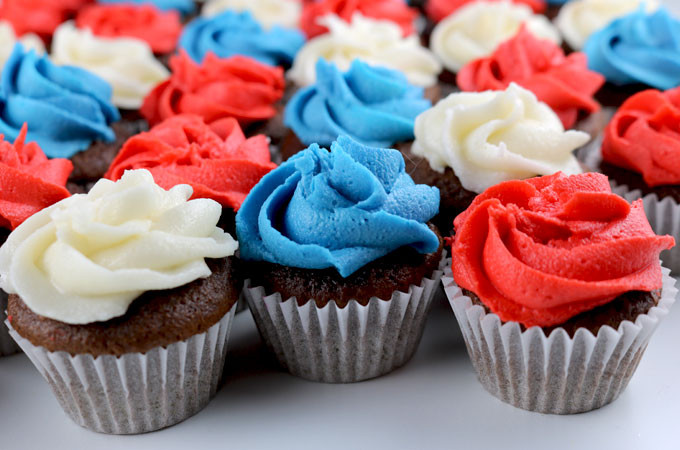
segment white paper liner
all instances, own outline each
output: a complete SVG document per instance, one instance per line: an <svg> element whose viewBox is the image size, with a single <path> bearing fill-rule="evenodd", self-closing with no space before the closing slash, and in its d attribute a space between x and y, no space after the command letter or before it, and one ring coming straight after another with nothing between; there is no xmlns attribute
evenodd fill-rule
<svg viewBox="0 0 680 450"><path fill-rule="evenodd" d="M62 407L69 417L81 426L97 432L111 434L135 434L148 432L168 427L184 420L197 413L207 405L216 392L220 381L224 365L228 338L235 311L234 307L217 323L203 333L164 348L159 346L145 353L131 353L120 356L102 355L96 358L86 354L72 356L66 352L51 352L42 347L36 346L22 337L6 322L11 334L49 384Z"/></svg>
<svg viewBox="0 0 680 450"><path fill-rule="evenodd" d="M0 288L0 356L5 356L17 353L20 349L10 335L8 329L4 324L7 317L6 312L8 300L7 294Z"/></svg>
<svg viewBox="0 0 680 450"><path fill-rule="evenodd" d="M446 293L462 331L468 351L479 380L486 390L501 400L516 407L532 411L554 414L569 414L585 412L599 408L615 400L628 384L653 333L661 319L667 315L676 298L675 278L670 277L668 269L663 268L663 281L662 296L658 304L646 314L638 316L635 322L623 321L616 331L610 326L601 327L596 337L587 329L578 329L572 339L563 328L556 329L547 338L541 328L535 326L523 332L517 322L502 323L496 314L487 314L482 307L473 303L454 282L449 266L442 279Z"/></svg>
<svg viewBox="0 0 680 450"><path fill-rule="evenodd" d="M351 383L381 376L407 363L415 352L422 336L427 315L442 275L442 270L436 270L430 278L424 278L419 286L411 285L408 292L395 291L390 300L382 300L376 297L371 298L366 306L362 306L355 300L351 300L345 308L340 308L332 301L320 309L312 299L299 307L294 297L283 301L279 292L267 296L263 287L251 287L251 280L246 280L244 287L245 296L263 340L276 356L282 366L295 375L308 380L331 383Z"/></svg>

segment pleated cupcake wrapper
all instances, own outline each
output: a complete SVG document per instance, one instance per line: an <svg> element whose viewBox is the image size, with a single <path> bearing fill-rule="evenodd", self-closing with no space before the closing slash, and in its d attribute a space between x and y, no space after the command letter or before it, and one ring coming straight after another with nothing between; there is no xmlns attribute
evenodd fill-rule
<svg viewBox="0 0 680 450"><path fill-rule="evenodd" d="M523 331L515 321L502 324L497 314L487 314L482 307L473 303L454 282L450 267L442 279L446 293L461 329L471 359L479 380L486 390L501 400L516 407L537 412L555 414L573 414L597 409L615 400L627 386L653 333L661 319L667 315L676 298L677 290L668 269L663 268L663 292L658 305L632 322L624 320L617 330L604 325L595 337L588 329L578 329L572 339L563 328L556 329L548 337L539 326Z"/></svg>
<svg viewBox="0 0 680 450"><path fill-rule="evenodd" d="M112 434L137 434L161 429L178 423L197 413L207 405L217 390L224 366L228 337L236 308L232 308L223 318L205 332L163 348L159 346L145 353L131 353L120 356L102 355L95 357L85 354L73 356L66 352L51 352L40 346L36 346L21 336L6 322L12 336L48 382L63 409L73 421L84 427L97 432Z"/></svg>
<svg viewBox="0 0 680 450"><path fill-rule="evenodd" d="M386 374L408 362L415 352L420 341L429 309L443 272L437 269L430 278L424 278L418 286L412 284L407 292L395 291L389 300L382 300L376 297L371 298L365 307L352 299L345 308L339 308L334 301L320 309L312 299L300 307L294 297L284 300L279 292L267 296L263 287L251 287L251 280L245 280L244 293L263 340L276 356L281 365L294 375L313 381L332 383L351 383L373 378Z"/></svg>
<svg viewBox="0 0 680 450"><path fill-rule="evenodd" d="M5 356L17 353L21 350L10 335L8 329L4 324L7 317L6 312L8 300L7 294L0 288L0 356Z"/></svg>

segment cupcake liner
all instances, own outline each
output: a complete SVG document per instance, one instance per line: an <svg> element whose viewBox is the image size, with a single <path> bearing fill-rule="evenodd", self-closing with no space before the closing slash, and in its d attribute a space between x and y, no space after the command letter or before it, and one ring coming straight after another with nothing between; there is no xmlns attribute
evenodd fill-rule
<svg viewBox="0 0 680 450"><path fill-rule="evenodd" d="M482 307L473 303L455 283L449 266L442 280L446 293L462 331L468 351L479 380L486 390L501 400L516 407L537 412L555 414L573 414L597 409L615 400L627 386L659 321L667 315L676 298L677 290L668 269L663 268L663 292L658 305L645 314L638 316L635 322L623 321L617 330L604 325L595 336L587 329L578 329L573 339L560 327L547 336L539 326L522 331L518 322L502 323L496 314L487 314Z"/></svg>
<svg viewBox="0 0 680 450"><path fill-rule="evenodd" d="M159 346L144 353L130 353L117 357L113 355L101 355L97 357L87 354L71 355L64 351L51 352L40 346L36 346L21 336L6 322L12 336L48 382L63 409L72 420L84 427L97 432L111 434L137 434L161 429L178 423L197 413L207 405L216 392L223 370L229 333L236 308L232 308L223 318L205 332L163 348Z"/></svg>
<svg viewBox="0 0 680 450"><path fill-rule="evenodd" d="M20 349L10 335L8 329L4 325L0 325L0 356L6 356L17 353ZM0 323L4 323L7 317L6 312L8 301L8 297L7 293L0 289Z"/></svg>
<svg viewBox="0 0 680 450"><path fill-rule="evenodd" d="M424 278L418 286L412 284L407 292L395 291L388 301L373 296L365 307L352 299L345 308L339 308L334 301L320 309L312 299L300 307L294 297L284 300L279 292L267 296L263 287L251 287L251 280L245 280L244 293L263 340L276 356L280 364L294 375L310 380L331 383L351 383L381 376L405 364L414 354L422 335L428 311L442 275L442 270L436 270L430 278Z"/></svg>

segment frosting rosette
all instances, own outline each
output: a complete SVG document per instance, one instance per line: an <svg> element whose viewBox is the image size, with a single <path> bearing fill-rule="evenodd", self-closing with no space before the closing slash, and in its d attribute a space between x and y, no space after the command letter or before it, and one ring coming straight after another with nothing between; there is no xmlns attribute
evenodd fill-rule
<svg viewBox="0 0 680 450"><path fill-rule="evenodd" d="M602 147L602 158L612 164L641 174L646 184L651 187L663 185L680 185L680 87L664 92L653 90L647 90L634 95L624 102L605 129Z"/></svg>
<svg viewBox="0 0 680 450"><path fill-rule="evenodd" d="M404 75L397 71L384 68L370 66L359 60L355 60L346 74L324 60L318 60L316 70L317 74L315 84L300 90L291 98L286 107L284 119L284 124L295 132L300 141L306 145L317 143L322 146L328 146L341 135L346 135L363 144L375 147L387 147L397 142L413 140L414 118L431 106L430 101L424 98L424 89L408 83Z"/></svg>
<svg viewBox="0 0 680 450"><path fill-rule="evenodd" d="M469 208L455 219L455 239L452 249L454 279L459 286L476 294L485 305L503 321L519 322L527 327L535 326L546 327L558 325L579 314L604 304L629 291L652 291L663 287L659 253L674 246L673 237L655 235L647 221L641 199L631 205L622 198L612 193L606 176L594 173L569 176L559 173L554 175L522 181L509 181L490 188L475 199Z"/></svg>
<svg viewBox="0 0 680 450"><path fill-rule="evenodd" d="M321 0L319 1L305 3L300 20L300 27L310 39L327 32L329 28L318 22L318 19L329 14L333 14L347 22L351 21L354 13L359 12L365 17L393 22L401 28L403 36L408 36L414 32L414 20L419 16L415 9L408 7L407 3L402 0Z"/></svg>
<svg viewBox="0 0 680 450"><path fill-rule="evenodd" d="M0 80L0 132L13 141L19 136L21 127L25 122L28 126L27 140L36 142L49 158L69 158L80 151L87 149L94 140L111 141L116 137L109 124L120 119L118 111L111 102L111 88L106 82L90 72L77 67L55 65L45 56L39 56L32 50L25 52L20 44L17 44L3 69Z"/></svg>
<svg viewBox="0 0 680 450"><path fill-rule="evenodd" d="M174 10L179 11L181 14L186 15L193 13L195 9L195 5L193 0L97 0L98 3L105 4L112 4L125 3L141 5L150 4L163 11Z"/></svg>
<svg viewBox="0 0 680 450"><path fill-rule="evenodd" d="M468 4L479 0L428 0L425 6L425 10L429 18L435 22L439 22L460 8ZM545 12L546 4L544 0L511 0L515 3L524 4L530 7L534 12L539 13Z"/></svg>
<svg viewBox="0 0 680 450"><path fill-rule="evenodd" d="M236 217L237 234L241 243L240 258L247 260L261 260L282 265L307 269L335 268L341 276L346 277L365 265L401 247L409 246L422 253L435 252L439 246L438 236L425 223L439 211L439 192L436 188L424 185L416 185L405 171L403 158L397 150L365 147L342 135L332 146L330 152L315 144L296 155L261 179L246 199Z"/></svg>
<svg viewBox="0 0 680 450"><path fill-rule="evenodd" d="M428 87L436 84L438 75L443 68L432 53L421 45L417 34L403 38L401 28L393 22L366 18L356 12L349 23L333 14L321 18L317 21L328 28L329 32L308 41L297 54L288 76L299 86L307 86L315 82L316 62L322 58L334 64L341 70L347 71L354 59L359 59L371 65L385 67L401 71L412 84Z"/></svg>
<svg viewBox="0 0 680 450"><path fill-rule="evenodd" d="M224 59L209 53L200 65L196 63L184 52L170 58L171 78L157 86L145 99L140 111L152 126L170 117L180 114L195 114L200 116L210 125L230 117L236 118L242 126L276 116L274 104L282 98L285 85L282 68L263 64L245 56L236 56Z"/></svg>
<svg viewBox="0 0 680 450"><path fill-rule="evenodd" d="M189 200L193 191L189 185L179 185L167 191L155 184L149 171L128 171L117 183L102 178L88 193L71 196L33 215L15 230L0 249L0 284L7 293L19 295L25 304L36 314L70 324L83 324L110 320L125 314L129 306L138 296L147 291L172 289L209 276L211 272L204 258L222 258L233 255L239 245L232 237L216 226L222 210L218 203L209 199Z"/></svg>
<svg viewBox="0 0 680 450"><path fill-rule="evenodd" d="M0 18L11 23L17 35L22 36L27 33L34 33L41 37L44 41L49 41L53 32L62 22L66 20L81 7L90 2L92 0L3 0L0 4Z"/></svg>
<svg viewBox="0 0 680 450"><path fill-rule="evenodd" d="M559 118L545 103L539 102L533 93L511 82L505 91L488 91L477 93L455 93L440 101L433 107L417 117L415 128L415 141L412 148L413 153L428 160L433 170L443 172L446 167L450 167L466 190L479 193L500 182L516 179L523 179L540 175L549 175L561 171L568 174L577 174L582 172L580 164L572 153L577 148L587 143L591 137L586 133L573 130L565 131Z"/></svg>
<svg viewBox="0 0 680 450"><path fill-rule="evenodd" d="M561 44L561 39L558 31L545 16L534 14L528 6L507 1L476 1L462 7L437 24L432 33L430 41L430 47L448 70L456 72L469 62L492 54L499 44L509 39L517 33L522 25L536 37L549 40L557 44Z"/></svg>
<svg viewBox="0 0 680 450"><path fill-rule="evenodd" d="M304 35L299 31L294 29L285 29L278 26L274 26L266 30L257 22L249 11L240 12L228 10L215 16L209 17L200 17L193 20L186 26L180 38L179 47L185 50L189 56L197 62L202 62L207 53L212 53L222 58L238 55L251 57L263 63L274 66L291 64L297 52L305 41Z"/></svg>
<svg viewBox="0 0 680 450"><path fill-rule="evenodd" d="M35 213L71 195L65 187L68 178L73 168L72 163L66 159L56 159L48 160L38 145L34 142L25 143L27 128L25 124L14 144L7 142L0 134L0 227L14 229Z"/></svg>
<svg viewBox="0 0 680 450"><path fill-rule="evenodd" d="M652 13L646 13L643 5L637 11L615 20L605 27L592 35L585 44L584 51L587 55L590 68L603 74L609 82L619 85L642 83L660 89L669 89L680 85L680 20L673 18L665 8L660 8Z"/></svg>
<svg viewBox="0 0 680 450"><path fill-rule="evenodd" d="M151 5L142 5L116 4L106 5L98 4L89 6L79 11L76 21L76 26L81 29L90 29L95 35L108 38L127 37L135 38L146 42L151 48L153 52L159 54L172 52L176 47L182 28L179 12L173 11L163 12Z"/></svg>
<svg viewBox="0 0 680 450"><path fill-rule="evenodd" d="M586 54L576 52L566 56L561 48L550 41L537 38L523 26L515 37L499 45L495 52L488 57L475 60L464 66L457 75L457 85L464 91L504 90L512 81L533 92L539 100L546 103L557 113L565 128L571 128L576 122L580 112L591 113L598 111L601 107L592 97L605 82L604 77L598 73L588 70Z"/></svg>
<svg viewBox="0 0 680 450"><path fill-rule="evenodd" d="M71 22L65 22L55 31L50 55L53 62L60 65L68 65L81 67L97 75L109 83L113 89L113 102L116 106L126 109L138 109L142 104L144 97L159 83L168 78L169 72L154 56L152 50L146 42L133 38L107 38L95 36L89 29L79 29Z"/></svg>
<svg viewBox="0 0 680 450"><path fill-rule="evenodd" d="M286 28L297 28L298 26L302 9L302 3L298 0L210 0L203 5L201 12L202 16L210 17L218 14L226 10L243 11L250 11L256 20L264 27L268 29L276 25Z"/></svg>
<svg viewBox="0 0 680 450"><path fill-rule="evenodd" d="M277 166L271 162L268 140L263 134L246 139L237 121L231 118L222 122L217 130L209 128L198 115L178 115L165 120L147 132L134 136L127 141L112 163L105 177L114 180L120 179L127 170L146 169L150 172L158 185L167 189L179 184L192 185L194 198L209 198L231 209L238 210L249 192L262 177Z"/></svg>
<svg viewBox="0 0 680 450"><path fill-rule="evenodd" d="M34 50L36 53L41 54L45 53L45 48L41 39L36 35L31 33L25 34L18 39L11 24L4 20L0 20L0 72L11 55L11 54L17 42L21 43L24 48Z"/></svg>

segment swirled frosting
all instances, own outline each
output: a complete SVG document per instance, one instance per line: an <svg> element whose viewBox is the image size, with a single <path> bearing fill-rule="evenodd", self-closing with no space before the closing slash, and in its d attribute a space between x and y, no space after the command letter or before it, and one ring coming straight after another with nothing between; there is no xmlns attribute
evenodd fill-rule
<svg viewBox="0 0 680 450"><path fill-rule="evenodd" d="M630 205L622 198L612 193L606 176L594 173L567 176L559 174L522 181L510 181L495 186L478 196L467 210L455 219L455 241L453 245L453 276L458 285L476 294L487 307L504 321L518 322L528 327L535 326L546 327L560 324L581 313L607 303L626 292L635 290L650 291L662 288L662 276L659 259L660 251L673 247L674 239L669 236L655 236L648 222L640 199Z"/></svg>
<svg viewBox="0 0 680 450"><path fill-rule="evenodd" d="M80 8L91 0L2 0L0 3L0 18L11 23L17 35L22 36L28 33L35 33L48 43L54 30Z"/></svg>
<svg viewBox="0 0 680 450"><path fill-rule="evenodd" d="M475 93L453 93L433 107L416 118L415 139L412 152L427 159L434 170L442 171L447 167L452 168L464 188L469 191L480 193L491 186L504 181L551 174L561 171L568 174L581 173L581 167L572 152L590 140L589 134L578 131L565 131L558 117L546 104L539 102L532 92L512 83L506 90Z"/></svg>
<svg viewBox="0 0 680 450"><path fill-rule="evenodd" d="M109 38L128 37L139 39L147 43L155 53L171 53L175 48L182 29L179 12L173 11L163 12L150 5L139 5L118 4L104 5L98 4L89 6L79 11L76 21L77 27L81 29L90 29L95 35Z"/></svg>
<svg viewBox="0 0 680 450"><path fill-rule="evenodd" d="M602 151L603 159L610 163L642 174L645 183L651 187L662 185L680 185L680 87L664 92L653 90L647 90L630 97L618 110L605 130Z"/></svg>
<svg viewBox="0 0 680 450"><path fill-rule="evenodd" d="M346 135L363 144L376 147L388 147L396 142L412 140L415 117L431 106L430 101L424 98L423 88L412 86L400 72L378 67L372 67L356 59L347 73L343 73L333 65L321 59L317 63L316 84L300 90L292 97L286 107L284 121L285 125L294 131L298 138L306 145L317 143L322 146L328 146L341 135Z"/></svg>
<svg viewBox="0 0 680 450"><path fill-rule="evenodd" d="M470 61L490 55L499 44L515 35L523 23L529 32L542 39L548 39L560 45L561 41L560 34L545 16L533 14L532 10L526 5L511 3L507 1L500 2L478 1L464 6L440 22L433 30L430 42L430 47L447 69L456 72L464 65Z"/></svg>
<svg viewBox="0 0 680 450"><path fill-rule="evenodd" d="M13 141L20 135L20 128L24 123L28 124L27 140L36 142L49 158L69 158L78 152L87 149L94 140L112 141L115 136L109 124L120 119L118 111L111 102L111 88L106 82L95 75L80 68L67 66L57 67L45 56L39 56L32 50L25 52L20 44L17 44L2 71L0 90L0 132Z"/></svg>
<svg viewBox="0 0 680 450"><path fill-rule="evenodd" d="M107 4L125 3L136 4L150 4L163 11L174 10L178 11L184 15L193 13L195 9L195 5L193 0L97 0L98 3Z"/></svg>
<svg viewBox="0 0 680 450"><path fill-rule="evenodd" d="M17 38L11 23L4 20L0 20L0 71L10 56L16 43L18 42L22 44L24 48L34 50L36 53L41 54L45 53L45 48L43 42L37 35L30 33Z"/></svg>
<svg viewBox="0 0 680 450"><path fill-rule="evenodd" d="M193 20L186 26L180 38L179 46L187 52L191 58L198 62L202 61L207 53L213 53L219 57L224 58L237 55L249 56L265 64L274 65L289 65L305 41L304 35L296 29L286 29L276 26L266 30L255 20L249 11L239 12L228 10L212 17L200 17Z"/></svg>
<svg viewBox="0 0 680 450"><path fill-rule="evenodd" d="M193 115L181 115L172 117L157 125L148 132L137 135L128 140L112 163L105 177L114 180L121 178L126 170L148 169L158 186L168 189L179 184L192 185L194 198L209 198L218 202L224 207L238 210L253 186L267 173L277 166L271 162L268 141L265 136L259 135L246 139L237 121L231 118L224 121L214 130L204 123L201 117Z"/></svg>
<svg viewBox="0 0 680 450"><path fill-rule="evenodd" d="M554 21L567 43L572 49L581 50L588 38L596 31L604 27L613 20L636 10L643 2L650 11L659 6L655 0L576 0L567 2Z"/></svg>
<svg viewBox="0 0 680 450"><path fill-rule="evenodd" d="M435 22L439 22L460 8L468 4L478 0L428 0L425 6L425 10L429 18ZM545 11L546 5L544 0L511 0L515 3L524 4L530 7L534 12L539 13ZM488 0L491 1L499 1L497 0Z"/></svg>
<svg viewBox="0 0 680 450"><path fill-rule="evenodd" d="M365 17L393 22L401 27L403 36L408 36L414 32L413 24L418 15L416 10L408 7L407 3L402 0L321 0L319 1L305 3L300 20L300 27L309 38L328 32L328 28L319 22L318 19L329 14L334 14L345 21L350 22L354 13L359 12Z"/></svg>
<svg viewBox="0 0 680 450"><path fill-rule="evenodd" d="M146 291L172 289L209 276L211 272L204 258L222 258L233 255L238 245L234 239L216 226L222 210L218 203L208 199L189 200L193 192L189 185L178 185L167 192L155 184L149 171L129 171L116 183L102 178L87 194L75 195L37 213L28 219L11 234L0 250L0 285L6 292L19 295L26 305L36 314L70 324L83 324L109 320L124 314L133 300Z"/></svg>
<svg viewBox="0 0 680 450"><path fill-rule="evenodd" d="M71 21L60 25L55 32L50 55L53 62L60 65L68 65L81 67L99 76L113 87L113 102L116 106L127 109L138 109L142 104L144 97L159 83L168 78L169 74L166 68L155 58L151 49L146 42L132 38L104 38L93 35L89 29L77 29Z"/></svg>
<svg viewBox="0 0 680 450"><path fill-rule="evenodd" d="M255 19L264 27L268 29L276 25L286 28L297 28L298 26L302 9L302 3L298 0L210 0L204 4L201 12L203 16L211 17L227 10L242 11L246 10L251 12Z"/></svg>
<svg viewBox="0 0 680 450"><path fill-rule="evenodd" d="M417 35L403 37L400 27L392 22L366 18L356 12L349 23L334 15L329 15L317 20L329 29L328 33L309 40L296 55L293 66L287 75L299 86L306 86L314 83L316 62L322 58L334 64L341 70L348 70L353 59L359 59L371 65L382 66L401 71L412 84L428 87L437 83L437 77L443 68L431 52L422 46Z"/></svg>
<svg viewBox="0 0 680 450"><path fill-rule="evenodd" d="M237 234L241 243L241 259L260 260L287 266L309 269L335 268L341 276L346 277L365 265L401 247L410 246L422 253L436 252L439 244L438 239L425 223L439 211L439 192L436 188L424 185L416 185L404 169L404 162L400 153L395 150L365 147L344 136L333 143L329 152L315 144L299 153L263 178L253 189L236 216Z"/></svg>
<svg viewBox="0 0 680 450"><path fill-rule="evenodd" d="M243 126L255 121L266 120L276 115L275 103L282 98L285 85L282 68L262 64L248 57L239 56L223 59L209 53L200 65L195 63L185 52L181 51L170 59L172 74L170 78L156 87L145 99L140 111L152 126L174 115L189 113L199 115L210 125L230 117L236 118Z"/></svg>
<svg viewBox="0 0 680 450"><path fill-rule="evenodd" d="M69 196L69 192L65 188L66 182L73 168L72 163L66 159L56 159L48 160L38 145L34 142L25 143L27 128L25 124L14 144L8 143L0 134L0 228L14 229L35 213Z"/></svg>
<svg viewBox="0 0 680 450"><path fill-rule="evenodd" d="M566 58L562 49L551 41L538 39L522 27L519 33L511 39L499 45L495 52L488 57L475 60L464 66L458 73L457 84L463 91L501 90L506 88L510 82L514 82L533 92L539 100L549 105L559 116L565 128L571 128L576 122L579 112L593 113L601 108L592 97L606 81L603 76L588 69L586 56L582 53L572 53Z"/></svg>
<svg viewBox="0 0 680 450"><path fill-rule="evenodd" d="M671 16L665 8L659 8L655 13L647 14L642 6L636 11L613 21L609 25L592 35L585 44L584 50L587 55L590 68L603 74L609 82L620 85L642 83L660 89L669 89L680 85L680 20Z"/></svg>

